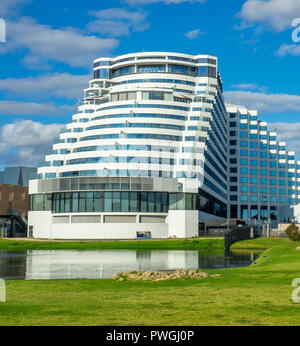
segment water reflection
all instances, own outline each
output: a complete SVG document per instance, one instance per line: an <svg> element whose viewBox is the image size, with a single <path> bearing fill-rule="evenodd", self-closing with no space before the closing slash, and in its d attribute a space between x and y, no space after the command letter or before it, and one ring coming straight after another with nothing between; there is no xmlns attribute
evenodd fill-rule
<svg viewBox="0 0 300 346"><path fill-rule="evenodd" d="M175 250L101 250L89 251L55 250L34 250L21 253L16 253L4 251L0 251L0 278L9 279L24 279L28 280L37 279L54 279L77 278L106 278L118 272L128 272L136 270L151 271L183 269L198 269L219 268L239 266L245 266L251 263L257 256L257 254L249 253L234 253L210 252Z"/></svg>

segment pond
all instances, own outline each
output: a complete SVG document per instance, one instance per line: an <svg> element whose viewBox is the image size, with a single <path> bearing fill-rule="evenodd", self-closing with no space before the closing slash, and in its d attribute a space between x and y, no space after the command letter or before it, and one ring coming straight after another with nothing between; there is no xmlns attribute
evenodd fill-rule
<svg viewBox="0 0 300 346"><path fill-rule="evenodd" d="M243 252L235 253L231 252L209 251L171 250L89 250L82 251L69 250L29 250L31 251L20 252L0 251L0 278L7 279L23 279L27 280L40 279L63 279L86 278L92 279L101 278L107 278L119 272L128 272L137 270L146 271L160 271L182 269L207 269L246 266L257 258L258 254L253 252Z"/></svg>

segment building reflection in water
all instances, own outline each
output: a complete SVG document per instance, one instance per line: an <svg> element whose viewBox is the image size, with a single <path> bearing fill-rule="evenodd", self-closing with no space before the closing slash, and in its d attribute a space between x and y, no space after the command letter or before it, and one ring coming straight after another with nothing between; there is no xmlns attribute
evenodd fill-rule
<svg viewBox="0 0 300 346"><path fill-rule="evenodd" d="M205 268L220 268L228 266L247 265L251 262L251 254L241 255L225 254L204 253L196 251L172 250L107 250L85 251L59 250L34 250L21 253L0 252L0 278L11 279L43 279L86 278L106 278L112 275L121 272L140 271L150 271Z"/></svg>

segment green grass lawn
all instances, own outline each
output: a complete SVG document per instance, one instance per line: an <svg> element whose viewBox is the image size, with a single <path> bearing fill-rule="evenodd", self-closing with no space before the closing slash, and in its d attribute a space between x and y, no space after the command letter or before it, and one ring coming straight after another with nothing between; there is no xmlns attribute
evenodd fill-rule
<svg viewBox="0 0 300 346"><path fill-rule="evenodd" d="M156 249L158 250L169 249L194 250L224 249L224 238L200 238L183 239L147 240L112 241L33 241L25 239L24 240L4 239L0 239L0 250L16 251L37 250L82 250L105 249L142 249L140 250L149 249Z"/></svg>
<svg viewBox="0 0 300 346"><path fill-rule="evenodd" d="M153 282L134 282L130 281L116 282L108 279L96 280L65 280L7 281L7 303L0 303L0 325L196 325L300 325L300 303L293 303L291 299L293 288L291 284L293 279L300 277L300 251L295 250L297 244L287 239L262 239L238 242L232 246L232 250L254 249L265 250L257 260L250 267L213 270L206 270L210 273L221 273L223 277L197 280L193 279Z"/></svg>

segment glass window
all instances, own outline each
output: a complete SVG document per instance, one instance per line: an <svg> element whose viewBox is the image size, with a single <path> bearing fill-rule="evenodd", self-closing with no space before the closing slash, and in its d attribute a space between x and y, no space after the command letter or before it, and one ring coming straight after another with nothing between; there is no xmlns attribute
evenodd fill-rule
<svg viewBox="0 0 300 346"><path fill-rule="evenodd" d="M162 195L162 212L167 212L168 204L168 193L163 192Z"/></svg>
<svg viewBox="0 0 300 346"><path fill-rule="evenodd" d="M115 192L112 192L112 211L115 212L120 212L121 210L121 198L120 198L121 196L119 191Z"/></svg>
<svg viewBox="0 0 300 346"><path fill-rule="evenodd" d="M104 211L107 212L112 212L112 192L104 192Z"/></svg>
<svg viewBox="0 0 300 346"><path fill-rule="evenodd" d="M82 193L79 193L79 212L85 212L86 210L86 194L84 192L80 192Z"/></svg>
<svg viewBox="0 0 300 346"><path fill-rule="evenodd" d="M102 212L103 210L103 192L94 192L94 211L97 212Z"/></svg>
<svg viewBox="0 0 300 346"><path fill-rule="evenodd" d="M73 193L72 196L72 212L78 212L79 210L79 193Z"/></svg>
<svg viewBox="0 0 300 346"><path fill-rule="evenodd" d="M161 193L157 192L155 194L155 211L158 212L162 212L162 198Z"/></svg>
<svg viewBox="0 0 300 346"><path fill-rule="evenodd" d="M137 72L140 73L153 73L162 72L166 72L166 65L142 65L137 67Z"/></svg>
<svg viewBox="0 0 300 346"><path fill-rule="evenodd" d="M196 67L192 67L179 65L169 64L168 67L168 72L170 73L183 74L187 75L196 76L197 71ZM207 76L207 72L205 72L206 74Z"/></svg>
<svg viewBox="0 0 300 346"><path fill-rule="evenodd" d="M38 195L32 195L31 197L32 205L31 210L34 211L43 211L44 209L44 195L40 194L36 194Z"/></svg>
<svg viewBox="0 0 300 346"><path fill-rule="evenodd" d="M69 213L70 212L71 202L71 193L65 193L64 196L64 211L65 213Z"/></svg>
<svg viewBox="0 0 300 346"><path fill-rule="evenodd" d="M150 91L148 92L142 92L142 99L149 100L161 100L172 101L172 94L170 93L155 91Z"/></svg>
<svg viewBox="0 0 300 346"><path fill-rule="evenodd" d="M138 211L138 207L137 203L138 201L137 196L137 192L132 192L128 193L130 194L130 212L136 212Z"/></svg>
<svg viewBox="0 0 300 346"><path fill-rule="evenodd" d="M59 213L60 211L60 194L58 193L57 192L54 196L54 213Z"/></svg>
<svg viewBox="0 0 300 346"><path fill-rule="evenodd" d="M121 211L124 212L129 212L129 192L121 192Z"/></svg>

